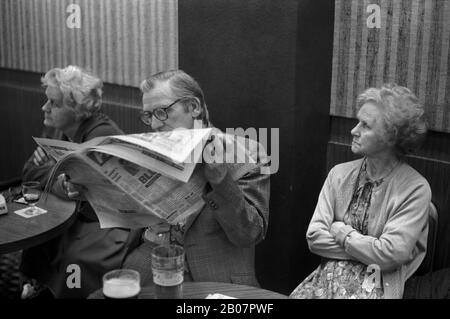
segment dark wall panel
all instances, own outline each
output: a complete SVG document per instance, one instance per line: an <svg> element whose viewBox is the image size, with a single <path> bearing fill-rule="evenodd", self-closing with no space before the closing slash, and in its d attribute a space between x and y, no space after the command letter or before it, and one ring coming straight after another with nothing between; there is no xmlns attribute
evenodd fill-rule
<svg viewBox="0 0 450 319"><path fill-rule="evenodd" d="M326 173L326 147L329 136L329 113L332 67L332 56L334 13L334 1L325 1L299 0L298 16L297 52L296 71L296 105L295 120L296 124L291 135L295 135L293 165L290 177L292 188L293 199L290 223L285 226L293 229L294 235L292 239L290 261L292 269L289 283L291 291L297 285L319 265L320 258L310 252L305 239L307 228L317 203L318 198Z"/></svg>
<svg viewBox="0 0 450 319"><path fill-rule="evenodd" d="M288 294L319 262L306 248L305 234L321 185L320 178L325 171L326 144L328 139L328 124L333 26L333 1L319 1L235 0L192 0L179 2L179 66L197 79L204 90L213 123L221 129L238 127L280 128L279 145L280 169L271 178L270 218L267 238L257 246L256 269L261 286Z"/></svg>
<svg viewBox="0 0 450 319"><path fill-rule="evenodd" d="M297 1L259 1L221 0L215 1L201 0L179 1L179 66L197 79L204 90L212 121L220 129L241 127L245 128L280 128L280 167L279 172L271 177L271 195L269 229L266 239L258 246L257 257L257 274L262 286L287 293L290 271L289 257L291 253L292 229L287 227L292 211L292 187L289 177L291 173L294 137L293 138L295 107L295 65L297 14Z"/></svg>
<svg viewBox="0 0 450 319"><path fill-rule="evenodd" d="M34 73L10 71L11 70L0 69L0 107L2 114L0 121L1 156L0 161L0 180L7 180L20 174L24 162L31 154L35 144L31 136L39 136L42 126L42 122L43 118L41 113L40 106L45 102L45 97L40 86L40 75Z"/></svg>

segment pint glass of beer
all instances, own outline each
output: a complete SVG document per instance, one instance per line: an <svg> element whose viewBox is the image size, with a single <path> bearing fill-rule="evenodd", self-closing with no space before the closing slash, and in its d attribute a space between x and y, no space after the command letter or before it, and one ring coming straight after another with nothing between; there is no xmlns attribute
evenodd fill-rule
<svg viewBox="0 0 450 319"><path fill-rule="evenodd" d="M140 275L137 271L129 269L118 269L110 271L103 276L103 294L105 298L110 299L137 299L141 289L140 284Z"/></svg>
<svg viewBox="0 0 450 319"><path fill-rule="evenodd" d="M155 299L182 299L183 295L182 286L184 278L184 250L181 246L175 245L161 245L154 248L152 252L152 267L153 279L155 286Z"/></svg>

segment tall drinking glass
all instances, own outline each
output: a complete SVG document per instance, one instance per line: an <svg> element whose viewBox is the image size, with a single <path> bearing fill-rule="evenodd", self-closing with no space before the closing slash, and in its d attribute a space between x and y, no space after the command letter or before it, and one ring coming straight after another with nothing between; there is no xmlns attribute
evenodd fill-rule
<svg viewBox="0 0 450 319"><path fill-rule="evenodd" d="M103 294L105 298L110 299L137 299L141 289L140 282L140 275L137 271L130 269L117 269L106 273L103 277Z"/></svg>
<svg viewBox="0 0 450 319"><path fill-rule="evenodd" d="M35 203L39 201L40 195L41 195L40 182L36 181L30 181L26 182L22 182L22 193L25 200L30 207L30 210L32 211L36 210Z"/></svg>
<svg viewBox="0 0 450 319"><path fill-rule="evenodd" d="M184 250L181 246L175 245L161 245L154 248L152 252L152 265L153 279L155 286L155 299L183 299L183 290L182 286L184 278Z"/></svg>

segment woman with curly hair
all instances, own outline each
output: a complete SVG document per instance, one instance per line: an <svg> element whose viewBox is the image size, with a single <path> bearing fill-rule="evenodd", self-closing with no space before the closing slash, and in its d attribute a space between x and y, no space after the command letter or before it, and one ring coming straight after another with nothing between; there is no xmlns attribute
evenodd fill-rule
<svg viewBox="0 0 450 319"><path fill-rule="evenodd" d="M337 165L331 169L320 193L317 205L309 225L306 236L310 250L323 258L318 268L305 279L291 294L290 298L402 298L405 282L419 266L425 256L428 228L428 211L431 199L431 189L426 179L404 161L404 156L414 150L424 138L426 131L423 108L419 103L417 97L407 88L393 84L388 84L378 88L369 88L358 97L358 123L351 131L353 138L351 149L353 153L363 156L361 159Z"/></svg>

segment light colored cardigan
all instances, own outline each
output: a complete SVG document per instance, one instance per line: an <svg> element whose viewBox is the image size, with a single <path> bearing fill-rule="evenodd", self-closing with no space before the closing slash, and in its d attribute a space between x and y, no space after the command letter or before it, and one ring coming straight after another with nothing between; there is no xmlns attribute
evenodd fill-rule
<svg viewBox="0 0 450 319"><path fill-rule="evenodd" d="M307 231L307 239L310 251L323 257L342 260L357 260L367 265L376 263L381 269L385 298L402 298L405 281L417 270L425 256L428 230L428 211L431 199L431 189L426 179L406 163L401 163L386 177L381 185L373 188L368 222L368 235L361 235L349 225L342 225L337 231L336 237L330 233L330 228L333 222L339 221L343 222L344 215L350 202L354 185L362 163L362 159L336 165L329 173L320 193L317 205Z"/></svg>

